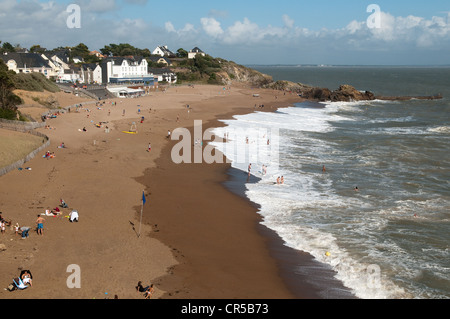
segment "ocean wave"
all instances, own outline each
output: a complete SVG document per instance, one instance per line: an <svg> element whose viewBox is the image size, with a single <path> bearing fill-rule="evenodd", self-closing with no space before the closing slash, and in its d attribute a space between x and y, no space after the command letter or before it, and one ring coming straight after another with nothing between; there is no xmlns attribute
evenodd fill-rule
<svg viewBox="0 0 450 319"><path fill-rule="evenodd" d="M450 126L437 126L439 127L428 128L427 130L428 132L439 133L446 134L450 133Z"/></svg>

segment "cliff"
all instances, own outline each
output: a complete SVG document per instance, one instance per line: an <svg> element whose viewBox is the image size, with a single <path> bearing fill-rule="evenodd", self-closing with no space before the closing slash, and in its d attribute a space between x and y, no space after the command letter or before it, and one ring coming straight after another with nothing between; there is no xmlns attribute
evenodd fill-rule
<svg viewBox="0 0 450 319"><path fill-rule="evenodd" d="M234 82L243 83L256 87L265 87L273 83L273 78L270 76L262 73L255 70L235 63L231 61L223 61L221 65L221 71L217 72L218 76L225 85L229 85Z"/></svg>

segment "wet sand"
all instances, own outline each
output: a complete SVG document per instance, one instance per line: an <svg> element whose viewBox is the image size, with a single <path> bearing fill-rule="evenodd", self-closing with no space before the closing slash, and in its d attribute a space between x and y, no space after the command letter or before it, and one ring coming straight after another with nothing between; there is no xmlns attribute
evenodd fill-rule
<svg viewBox="0 0 450 319"><path fill-rule="evenodd" d="M299 97L292 95L281 96L278 92L239 87L224 90L218 86L197 86L195 87L175 87L137 99L116 99L113 106L110 99L98 109L91 104L77 112L66 113L50 120L51 130L38 129L51 138L50 151L55 152L55 158L43 159L42 154L25 164L33 170L14 171L0 177L0 204L3 217L33 229L29 238L23 241L10 230L0 237L5 250L1 252L0 279L4 288L21 269L30 269L33 275L33 287L22 291L0 291L0 298L60 299L102 299L116 295L121 299L143 299L142 295L134 289L139 279L146 285L152 283L156 286L153 298L169 299L266 298L286 299L319 297L306 281L290 286L285 267L292 256L292 250L284 250L274 234L260 225L260 217L254 204L229 189L224 183L228 178L230 164L174 164L170 157L171 147L178 142L166 139L167 131L180 127L192 128L193 120L202 120L205 128L222 124L216 120L227 118L233 114L253 112L255 104L264 104L267 111L299 101ZM61 197L70 205L57 217L45 216L43 237L34 232L36 216L58 205ZM73 265L80 266L81 287L70 288L71 270ZM80 212L80 223L69 223L66 217L72 208ZM143 212L143 222L140 226L141 198L144 190L147 200ZM310 260L310 255L293 253L302 260ZM126 134L135 124L138 134ZM56 148L63 141L68 148ZM141 116L145 117L143 124L139 121ZM260 98L252 97L256 91ZM107 125L110 133L104 132ZM186 104L191 107L188 114ZM100 128L94 125L101 122Z"/></svg>

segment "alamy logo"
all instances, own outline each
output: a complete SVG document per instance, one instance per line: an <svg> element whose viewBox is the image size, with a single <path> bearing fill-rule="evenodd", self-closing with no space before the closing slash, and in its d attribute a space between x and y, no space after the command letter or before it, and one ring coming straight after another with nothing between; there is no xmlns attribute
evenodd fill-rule
<svg viewBox="0 0 450 319"><path fill-rule="evenodd" d="M279 130L275 128L264 128L264 127L244 129L245 128L226 128L223 134L223 138L215 134L213 129L206 129L203 133L202 120L194 120L193 138L190 131L185 128L178 128L173 131L171 135L171 139L180 141L171 149L171 157L173 162L177 164L184 163L227 163L244 164L248 165L250 163L268 165L270 162L273 170L278 163L279 155ZM219 143L221 146L219 152L216 148ZM211 142L204 145L203 142Z"/></svg>
<svg viewBox="0 0 450 319"><path fill-rule="evenodd" d="M66 284L69 289L77 288L81 288L81 270L79 265L75 264L71 264L70 266L69 264L66 270L67 272L71 273L68 277L66 281Z"/></svg>
<svg viewBox="0 0 450 319"><path fill-rule="evenodd" d="M368 17L367 22L367 27L370 29L378 28L377 29L381 28L381 9L379 5L375 4L370 4L367 8L367 12L372 14Z"/></svg>
<svg viewBox="0 0 450 319"><path fill-rule="evenodd" d="M81 9L79 5L75 4L71 4L67 7L66 12L70 13L68 17L67 16L66 24L69 29L77 28L81 28Z"/></svg>

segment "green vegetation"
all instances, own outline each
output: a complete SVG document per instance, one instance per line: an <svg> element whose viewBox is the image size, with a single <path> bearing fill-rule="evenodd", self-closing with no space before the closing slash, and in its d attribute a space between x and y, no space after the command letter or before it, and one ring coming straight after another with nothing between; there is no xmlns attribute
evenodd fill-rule
<svg viewBox="0 0 450 319"><path fill-rule="evenodd" d="M9 70L5 63L0 59L0 118L15 120L20 116L20 112L18 111L17 106L22 103L22 99L20 97L13 93L15 87L13 79L15 72Z"/></svg>
<svg viewBox="0 0 450 319"><path fill-rule="evenodd" d="M54 92L58 92L59 90L55 83L49 80L41 73L21 73L17 74L13 71L9 71L5 63L0 58L0 118L11 120L26 120L18 110L17 106L23 103L23 100L12 91L18 89L29 91L36 91L41 92L45 91Z"/></svg>
<svg viewBox="0 0 450 319"><path fill-rule="evenodd" d="M100 49L100 51L103 55L110 56L116 56L120 57L127 56L137 56L148 57L152 55L150 50L146 48L147 49L140 49L133 46L129 44L108 44L110 45L105 45L104 48Z"/></svg>
<svg viewBox="0 0 450 319"><path fill-rule="evenodd" d="M194 59L180 59L176 66L188 72L177 72L177 78L179 83L184 81L189 82L205 82L211 84L219 84L221 83L220 79L216 73L222 72L222 63L224 60L212 57L208 55L204 56L200 55L196 55ZM182 48L177 51L183 50Z"/></svg>
<svg viewBox="0 0 450 319"><path fill-rule="evenodd" d="M45 91L54 92L59 92L60 90L58 86L53 82L47 79L43 74L39 73L19 73L17 74L13 72L12 78L15 88L24 90L29 91L41 92Z"/></svg>

